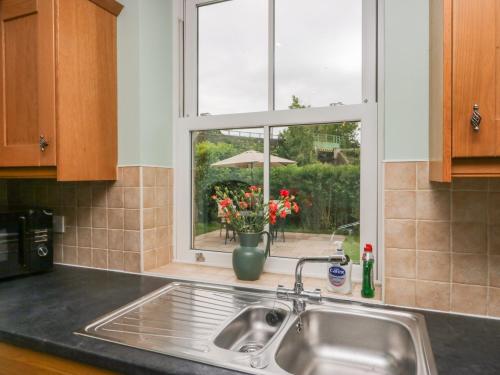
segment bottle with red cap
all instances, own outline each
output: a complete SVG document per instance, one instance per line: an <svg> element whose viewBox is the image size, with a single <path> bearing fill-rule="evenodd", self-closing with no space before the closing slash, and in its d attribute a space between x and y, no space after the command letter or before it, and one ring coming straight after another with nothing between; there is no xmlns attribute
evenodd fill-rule
<svg viewBox="0 0 500 375"><path fill-rule="evenodd" d="M364 251L362 256L363 266L363 275L361 295L365 298L373 298L375 294L375 289L373 281L373 271L374 263L373 248L371 244L367 243L364 248Z"/></svg>

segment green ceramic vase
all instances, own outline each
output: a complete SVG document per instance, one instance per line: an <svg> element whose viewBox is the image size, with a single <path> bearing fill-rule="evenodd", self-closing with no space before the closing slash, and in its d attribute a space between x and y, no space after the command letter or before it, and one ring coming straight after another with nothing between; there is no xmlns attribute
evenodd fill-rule
<svg viewBox="0 0 500 375"><path fill-rule="evenodd" d="M239 280L252 281L258 280L263 271L264 265L270 250L270 234L266 231L256 233L237 233L241 243L235 250L234 248L232 259L234 272ZM259 249L258 246L260 239L263 235L267 235L267 243L265 249Z"/></svg>

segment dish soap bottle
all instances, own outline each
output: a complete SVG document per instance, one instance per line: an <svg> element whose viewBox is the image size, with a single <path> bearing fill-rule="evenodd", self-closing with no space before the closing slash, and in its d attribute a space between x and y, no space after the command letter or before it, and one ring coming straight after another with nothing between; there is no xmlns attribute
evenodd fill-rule
<svg viewBox="0 0 500 375"><path fill-rule="evenodd" d="M367 243L364 248L364 251L362 256L363 266L363 275L361 295L365 298L373 298L375 294L375 290L373 280L373 270L374 262L373 249L371 244Z"/></svg>
<svg viewBox="0 0 500 375"><path fill-rule="evenodd" d="M342 263L338 262L333 262L328 265L327 276L328 279L327 284L327 289L332 292L337 293L343 294L347 294L351 293L352 289L351 273L352 267L352 263L350 260L349 256L345 255L344 251L342 247L342 242L338 241L335 243L337 248L335 253L338 255L343 255L346 257L346 261Z"/></svg>

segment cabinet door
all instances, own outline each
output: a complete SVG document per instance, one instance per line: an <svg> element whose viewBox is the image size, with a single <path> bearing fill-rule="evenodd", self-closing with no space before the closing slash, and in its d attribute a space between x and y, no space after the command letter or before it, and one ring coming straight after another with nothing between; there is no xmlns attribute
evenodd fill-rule
<svg viewBox="0 0 500 375"><path fill-rule="evenodd" d="M0 48L1 52L0 65L0 166L46 166L55 165L55 71L54 4L53 0L0 0ZM43 152L40 145L41 135L49 143Z"/></svg>
<svg viewBox="0 0 500 375"><path fill-rule="evenodd" d="M498 10L500 10L500 0L454 0L452 5L453 23L453 46L452 57L453 61L452 96L452 157L487 157L499 155L500 149L498 142L500 138L499 120L496 95L500 77L496 78L497 52L497 46L500 42L497 29ZM474 130L471 121L475 105L479 106L478 111L482 119L478 130Z"/></svg>

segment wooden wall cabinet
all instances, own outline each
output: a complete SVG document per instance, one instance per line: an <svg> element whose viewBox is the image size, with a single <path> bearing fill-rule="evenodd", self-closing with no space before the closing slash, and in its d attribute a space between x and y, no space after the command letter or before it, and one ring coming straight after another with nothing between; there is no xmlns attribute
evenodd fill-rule
<svg viewBox="0 0 500 375"><path fill-rule="evenodd" d="M500 49L500 0L430 0L430 180L449 183L453 177L500 177L500 53L496 52ZM480 115L480 124L475 128L473 123L479 120Z"/></svg>
<svg viewBox="0 0 500 375"><path fill-rule="evenodd" d="M116 18L123 7L114 0L0 0L0 178L56 178L61 181L116 180L117 158L117 73Z"/></svg>

